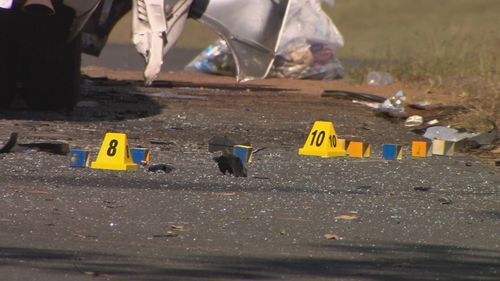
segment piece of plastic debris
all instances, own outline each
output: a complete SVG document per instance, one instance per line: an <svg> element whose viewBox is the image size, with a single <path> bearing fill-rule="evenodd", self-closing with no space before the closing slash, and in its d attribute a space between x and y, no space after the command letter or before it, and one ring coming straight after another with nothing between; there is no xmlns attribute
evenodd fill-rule
<svg viewBox="0 0 500 281"><path fill-rule="evenodd" d="M436 139L448 141L457 142L463 139L469 138L479 135L476 133L472 133L462 132L462 133L455 129L447 127L439 126L435 126L433 127L427 128L426 133L425 131L424 137L432 140Z"/></svg>
<svg viewBox="0 0 500 281"><path fill-rule="evenodd" d="M106 133L106 134L98 154L97 160L91 163L91 168L94 169L115 170L120 171L129 171L138 169L138 165L133 162L131 157L130 152L129 146L126 134L116 133Z"/></svg>
<svg viewBox="0 0 500 281"><path fill-rule="evenodd" d="M435 119L429 121L425 124L431 125L435 125L439 123L439 120Z"/></svg>
<svg viewBox="0 0 500 281"><path fill-rule="evenodd" d="M418 126L423 124L423 117L418 115L413 115L409 117L408 117L406 121L405 122L405 126L408 127L413 127Z"/></svg>
<svg viewBox="0 0 500 281"><path fill-rule="evenodd" d="M288 13L279 42L277 53L274 59L274 64L269 73L269 77L329 80L344 77L344 69L336 55L336 50L344 45L344 39L335 25L321 7L321 3L326 0L304 0L302 1L291 1ZM194 70L210 74L227 75L234 75L237 67L230 48L224 40L220 39L209 46L190 63L186 66L186 70ZM326 3L334 3L327 0Z"/></svg>
<svg viewBox="0 0 500 281"><path fill-rule="evenodd" d="M378 110L387 113L392 116L400 116L404 114L405 110L405 103L406 97L403 91L401 90L400 90L392 97L386 100L378 106Z"/></svg>
<svg viewBox="0 0 500 281"><path fill-rule="evenodd" d="M366 82L368 85L379 86L389 86L393 84L394 83L394 79L393 78L389 73L385 72L379 72L373 71L368 73L366 78Z"/></svg>
<svg viewBox="0 0 500 281"><path fill-rule="evenodd" d="M156 164L154 165L150 165L152 166L148 167L148 172L155 173L171 173L174 169L174 168L168 165L164 164Z"/></svg>

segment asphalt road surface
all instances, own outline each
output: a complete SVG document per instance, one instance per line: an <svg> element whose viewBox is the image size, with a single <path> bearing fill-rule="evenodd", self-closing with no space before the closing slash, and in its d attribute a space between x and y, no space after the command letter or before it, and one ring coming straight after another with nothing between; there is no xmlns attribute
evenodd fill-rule
<svg viewBox="0 0 500 281"><path fill-rule="evenodd" d="M182 87L162 87L144 88L139 82L99 79L86 79L82 82L83 92L82 102L72 114L4 110L0 114L0 141L6 141L10 132L19 132L19 143L60 140L69 143L71 147L89 150L93 162L106 132L126 133L131 147L150 148L152 164L167 164L175 169L169 173L150 173L145 166L136 171L122 172L69 168L67 156L31 150L0 155L0 280L382 280L500 280L500 206L498 170L469 155L412 159L409 154L409 142L420 138L397 121L386 119L346 101L280 91L245 91ZM372 146L372 157L365 159L304 157L297 154L315 120L332 121L339 136L369 142ZM246 178L223 175L212 158L217 155L208 152L208 141L215 136L227 136L239 143L249 143L261 151L255 154ZM404 145L404 158L400 161L386 161L380 156L383 143L399 143Z"/></svg>

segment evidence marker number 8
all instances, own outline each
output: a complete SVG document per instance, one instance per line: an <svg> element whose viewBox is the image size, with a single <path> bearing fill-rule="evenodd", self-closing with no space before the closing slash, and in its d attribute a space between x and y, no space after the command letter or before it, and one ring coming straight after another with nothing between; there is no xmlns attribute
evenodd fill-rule
<svg viewBox="0 0 500 281"><path fill-rule="evenodd" d="M324 131L320 131L318 135L318 130L316 130L310 134L312 135L310 146L314 146L314 145L320 148L324 141L326 136L326 132ZM329 135L329 142L331 147L336 147L337 145L337 137L334 135Z"/></svg>
<svg viewBox="0 0 500 281"><path fill-rule="evenodd" d="M117 152L117 148L119 144L119 141L115 139L112 139L109 144L109 146L107 150L107 154L109 157L113 157L115 156ZM127 144L126 149L126 157L129 158L129 149Z"/></svg>
<svg viewBox="0 0 500 281"><path fill-rule="evenodd" d="M114 139L112 140L111 140L109 144L109 148L107 150L107 155L111 157L115 156L117 152L117 147L119 143L118 140Z"/></svg>

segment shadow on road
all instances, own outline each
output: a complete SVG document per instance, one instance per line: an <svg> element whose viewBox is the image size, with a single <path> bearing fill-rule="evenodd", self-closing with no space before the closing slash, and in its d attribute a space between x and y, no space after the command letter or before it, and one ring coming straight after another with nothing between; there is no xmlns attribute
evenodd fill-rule
<svg viewBox="0 0 500 281"><path fill-rule="evenodd" d="M35 111L27 109L21 101L11 109L0 109L0 119L17 120L58 121L78 122L109 121L118 121L143 118L150 116L158 115L161 111L162 106L153 97L149 97L141 92L140 83L132 81L121 81L102 79L82 79L80 102L72 112L67 113L43 111Z"/></svg>
<svg viewBox="0 0 500 281"><path fill-rule="evenodd" d="M498 268L500 268L500 251L433 245L386 243L350 245L346 242L335 241L331 243L310 245L318 250L318 257L264 257L260 258L245 256L189 256L165 260L131 261L131 257L88 252L59 251L55 250L6 247L0 248L0 265L35 268L75 275L88 274L142 280L270 280L276 279L289 280L309 280L316 279L401 281L410 280L442 280L446 281L469 280L498 280Z"/></svg>

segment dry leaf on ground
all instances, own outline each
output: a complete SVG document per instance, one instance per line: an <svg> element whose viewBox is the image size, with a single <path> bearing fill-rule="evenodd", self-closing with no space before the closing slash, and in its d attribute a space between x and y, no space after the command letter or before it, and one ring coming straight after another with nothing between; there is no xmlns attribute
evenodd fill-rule
<svg viewBox="0 0 500 281"><path fill-rule="evenodd" d="M336 235L337 234L333 234L329 233L331 234L324 234L323 237L328 240L339 240L341 239L340 236Z"/></svg>
<svg viewBox="0 0 500 281"><path fill-rule="evenodd" d="M335 219L340 220L357 220L360 218L356 215L338 215L340 216L336 216Z"/></svg>

